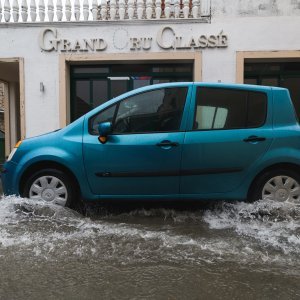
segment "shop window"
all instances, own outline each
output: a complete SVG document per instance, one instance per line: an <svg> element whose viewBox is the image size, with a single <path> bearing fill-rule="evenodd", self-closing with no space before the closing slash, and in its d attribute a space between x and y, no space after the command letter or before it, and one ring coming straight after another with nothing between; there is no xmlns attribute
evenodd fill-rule
<svg viewBox="0 0 300 300"><path fill-rule="evenodd" d="M92 108L90 104L90 85L89 81L85 80L79 80L77 81L76 82L75 88L76 94L76 99L75 103L74 108L76 115L82 115L89 111Z"/></svg>
<svg viewBox="0 0 300 300"><path fill-rule="evenodd" d="M175 82L183 81L188 82L193 80L193 63L153 63L145 64L135 63L127 64L123 64L97 65L85 65L71 66L71 121L73 121L92 109L111 99L131 90L141 87L158 83Z"/></svg>
<svg viewBox="0 0 300 300"><path fill-rule="evenodd" d="M76 67L73 72L76 74L92 74L103 73L107 73L109 72L109 68L107 67Z"/></svg>
<svg viewBox="0 0 300 300"><path fill-rule="evenodd" d="M106 80L93 80L92 89L93 89L92 98L93 107L97 106L102 104L108 100L108 81Z"/></svg>
<svg viewBox="0 0 300 300"><path fill-rule="evenodd" d="M110 81L111 88L111 98L117 97L118 96L128 91L128 83L129 77L122 78L120 79L112 77L109 77Z"/></svg>
<svg viewBox="0 0 300 300"><path fill-rule="evenodd" d="M300 119L300 61L280 62L263 62L256 62L254 63L246 62L244 68L245 72L244 77L244 82L246 83L262 85L284 87L288 89L290 93L292 101L293 101L298 118Z"/></svg>

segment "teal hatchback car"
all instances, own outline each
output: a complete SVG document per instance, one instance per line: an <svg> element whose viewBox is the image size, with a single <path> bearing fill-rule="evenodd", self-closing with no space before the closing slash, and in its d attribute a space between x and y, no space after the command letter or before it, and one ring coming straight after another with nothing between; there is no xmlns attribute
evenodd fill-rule
<svg viewBox="0 0 300 300"><path fill-rule="evenodd" d="M281 88L246 85L222 84L190 83L185 82L154 85L132 91L111 100L96 108L61 130L37 137L26 139L18 143L8 158L2 170L2 178L5 195L14 195L53 202L63 206L73 207L82 200L89 202L105 199L217 199L255 200L267 198L277 201L286 201L300 206L300 128L288 90Z"/></svg>

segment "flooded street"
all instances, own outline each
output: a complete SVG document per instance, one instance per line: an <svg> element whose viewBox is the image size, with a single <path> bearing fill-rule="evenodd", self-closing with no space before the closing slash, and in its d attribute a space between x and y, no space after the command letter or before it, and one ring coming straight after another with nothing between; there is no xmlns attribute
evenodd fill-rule
<svg viewBox="0 0 300 300"><path fill-rule="evenodd" d="M268 201L251 204L243 203L227 203L221 202L208 206L199 206L153 207L124 209L103 208L89 212L89 217L84 217L66 208L14 197L8 197L0 199L0 299L222 299L300 299L300 208Z"/></svg>

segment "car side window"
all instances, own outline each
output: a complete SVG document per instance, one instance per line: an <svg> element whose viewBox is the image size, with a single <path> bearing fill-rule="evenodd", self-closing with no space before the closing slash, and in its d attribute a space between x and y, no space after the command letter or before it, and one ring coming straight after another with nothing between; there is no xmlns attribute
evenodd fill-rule
<svg viewBox="0 0 300 300"><path fill-rule="evenodd" d="M267 97L265 93L231 89L198 87L197 89L196 100L196 108L193 129L198 130L236 129L259 127L263 125L265 121L267 109Z"/></svg>
<svg viewBox="0 0 300 300"><path fill-rule="evenodd" d="M100 122L112 122L113 134L147 133L154 132L179 131L188 88L186 87L175 87L173 88L166 88L149 91L132 96L125 99L115 105L93 117L90 122L90 132L94 134L95 130Z"/></svg>

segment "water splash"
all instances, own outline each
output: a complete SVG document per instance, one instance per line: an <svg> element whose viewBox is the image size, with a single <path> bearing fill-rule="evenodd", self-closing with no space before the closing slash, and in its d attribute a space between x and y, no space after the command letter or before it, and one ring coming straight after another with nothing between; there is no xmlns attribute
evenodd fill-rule
<svg viewBox="0 0 300 300"><path fill-rule="evenodd" d="M46 259L53 259L67 257L71 255L81 257L92 257L96 260L106 260L115 263L160 262L173 263L179 261L196 265L206 263L213 263L222 261L233 262L237 261L241 264L258 264L295 265L295 260L299 262L300 246L299 236L300 216L299 208L269 201L261 201L253 204L241 203L219 203L209 208L204 208L195 210L162 208L148 209L139 209L123 212L102 214L92 219L81 215L69 209L47 203L14 197L5 197L0 202L0 253L13 253L17 255L27 254Z"/></svg>
<svg viewBox="0 0 300 300"><path fill-rule="evenodd" d="M238 203L222 203L213 210L207 210L203 216L203 220L208 223L211 229L230 229L235 231L238 235L251 238L259 242L264 246L268 248L273 248L278 250L282 250L285 254L292 253L300 254L300 207L290 204L277 202L270 200L266 200L253 203L246 203L242 202Z"/></svg>

